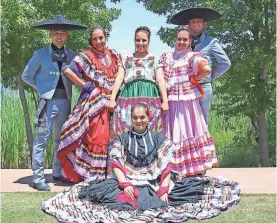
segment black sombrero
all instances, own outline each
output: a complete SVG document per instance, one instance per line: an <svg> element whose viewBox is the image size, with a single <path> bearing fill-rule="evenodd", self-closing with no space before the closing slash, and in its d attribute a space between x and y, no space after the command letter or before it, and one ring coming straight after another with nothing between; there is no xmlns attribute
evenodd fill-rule
<svg viewBox="0 0 277 223"><path fill-rule="evenodd" d="M52 19L44 21L31 25L31 27L39 29L52 30L73 30L86 29L87 27L83 25L73 21L67 20L61 15L57 15L54 19Z"/></svg>
<svg viewBox="0 0 277 223"><path fill-rule="evenodd" d="M170 21L172 24L179 25L187 25L189 21L189 20L197 18L202 18L207 22L218 20L222 15L214 10L209 8L188 8L190 9L186 9L176 14L172 17Z"/></svg>

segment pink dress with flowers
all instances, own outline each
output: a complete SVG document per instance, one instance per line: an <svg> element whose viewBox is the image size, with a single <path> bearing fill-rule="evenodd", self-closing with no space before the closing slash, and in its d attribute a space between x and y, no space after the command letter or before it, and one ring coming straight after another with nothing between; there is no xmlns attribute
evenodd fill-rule
<svg viewBox="0 0 277 223"><path fill-rule="evenodd" d="M201 67L207 64L207 61L199 53L193 52L176 52L167 52L162 55L160 61L163 65L164 74L167 88L169 111L163 118L165 135L175 144L177 149L174 154L173 168L178 174L178 179L181 180L185 177L198 174L202 174L206 170L218 165L214 141L208 130L199 102L200 97L201 95L197 87L189 81L190 76L197 74Z"/></svg>
<svg viewBox="0 0 277 223"><path fill-rule="evenodd" d="M143 102L149 105L150 111L150 121L148 125L149 130L152 130L158 132L162 132L161 107L161 103L160 94L156 82L156 70L161 67L158 60L155 56L149 54L143 58L138 58L133 55L123 56L120 64L118 65L123 67L125 71L124 79L124 83L121 87L119 95L116 101L117 105L115 111L113 124L113 128L115 135L119 135L127 131L131 130L131 106L139 102Z"/></svg>

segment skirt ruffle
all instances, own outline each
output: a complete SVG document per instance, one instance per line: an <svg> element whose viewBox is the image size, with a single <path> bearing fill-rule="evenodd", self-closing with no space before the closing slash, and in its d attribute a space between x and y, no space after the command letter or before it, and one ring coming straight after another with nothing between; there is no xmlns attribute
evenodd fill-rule
<svg viewBox="0 0 277 223"><path fill-rule="evenodd" d="M185 177L204 173L206 170L218 165L214 141L213 140L209 132L199 103L199 99L194 100L182 101L169 101L169 112L164 118L164 122L165 135L175 144L176 148L173 159L173 170L178 173L178 179L181 180Z"/></svg>
<svg viewBox="0 0 277 223"><path fill-rule="evenodd" d="M161 117L161 101L158 90L157 86L154 82L143 80L136 80L125 85L123 89L122 89L116 102L117 104L115 111L113 123L113 128L115 132L114 136L115 135L119 135L127 131L131 131L131 107L138 103L144 103L149 106L150 114L150 120L148 124L148 130L159 132L163 132L162 126L163 128Z"/></svg>
<svg viewBox="0 0 277 223"><path fill-rule="evenodd" d="M109 123L109 112L105 109L97 116L90 120L88 131L86 133L78 142L73 143L69 146L58 151L58 157L61 161L62 169L61 174L62 178L68 181L76 183L80 182L88 178L92 179L105 180L107 173L107 160L110 124Z"/></svg>
<svg viewBox="0 0 277 223"><path fill-rule="evenodd" d="M169 195L169 204L167 205L161 201L157 202L148 202L156 196L151 196L151 190L145 190L145 186L139 193L150 200L145 203L151 203L158 206L149 209L140 211L132 209L131 206L124 206L114 199L120 191L115 180L111 179L100 182L96 182L90 183L88 180L72 187L69 191L62 192L43 202L41 207L43 211L56 217L59 222L67 223L72 222L86 223L107 222L143 222L147 223L158 222L183 222L190 219L205 219L217 216L223 211L227 210L229 207L238 203L240 199L239 195L240 191L237 183L221 177L189 177L180 182L176 183L174 188Z"/></svg>

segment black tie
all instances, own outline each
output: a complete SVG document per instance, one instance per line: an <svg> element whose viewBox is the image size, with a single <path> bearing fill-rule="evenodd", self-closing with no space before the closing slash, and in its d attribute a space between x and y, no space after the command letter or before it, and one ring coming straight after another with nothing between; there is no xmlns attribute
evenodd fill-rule
<svg viewBox="0 0 277 223"><path fill-rule="evenodd" d="M193 35L192 40L192 44L191 45L193 51L195 47L195 46L200 43L200 37L198 36L194 37Z"/></svg>
<svg viewBox="0 0 277 223"><path fill-rule="evenodd" d="M65 49L60 49L53 51L53 52L51 56L53 62L66 62L67 60L67 55L64 50Z"/></svg>

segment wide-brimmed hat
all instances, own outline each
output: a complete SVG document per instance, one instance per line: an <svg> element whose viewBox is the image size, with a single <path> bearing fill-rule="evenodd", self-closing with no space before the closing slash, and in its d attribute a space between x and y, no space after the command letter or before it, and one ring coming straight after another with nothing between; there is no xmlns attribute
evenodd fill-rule
<svg viewBox="0 0 277 223"><path fill-rule="evenodd" d="M31 27L39 29L52 30L75 30L84 29L88 28L86 26L73 21L67 20L61 15L57 15L54 19L52 19L44 21L31 25Z"/></svg>
<svg viewBox="0 0 277 223"><path fill-rule="evenodd" d="M209 8L188 8L190 9L186 9L174 15L170 20L172 24L179 25L187 25L189 22L189 20L197 18L202 18L207 22L218 20L222 15L214 10Z"/></svg>

